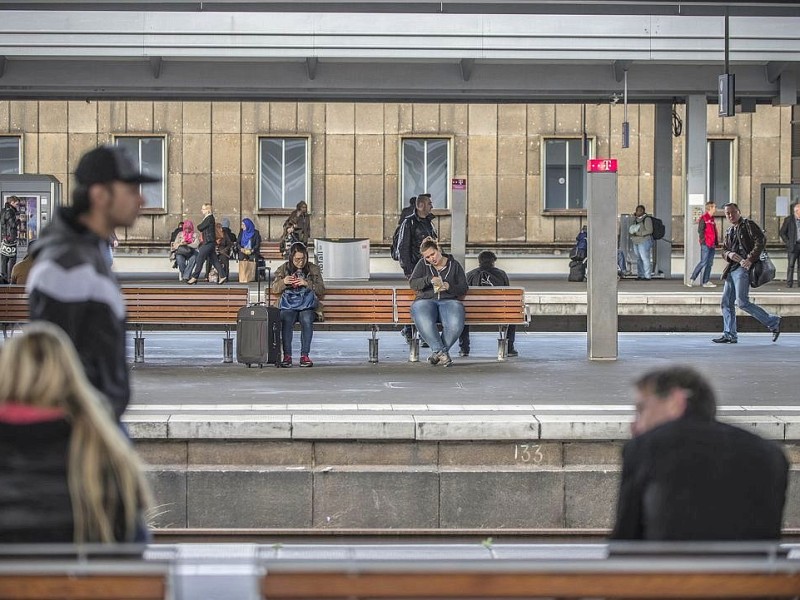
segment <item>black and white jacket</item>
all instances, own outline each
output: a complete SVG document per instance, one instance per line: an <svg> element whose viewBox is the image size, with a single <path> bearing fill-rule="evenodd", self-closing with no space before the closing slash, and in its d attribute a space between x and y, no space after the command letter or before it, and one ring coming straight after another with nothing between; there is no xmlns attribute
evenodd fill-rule
<svg viewBox="0 0 800 600"><path fill-rule="evenodd" d="M118 420L130 401L130 388L126 354L125 302L118 283L107 261L108 243L78 222L71 208L60 208L53 222L45 228L33 252L35 260L27 285L31 320L45 320L60 326L71 338L81 359L88 379L108 400Z"/></svg>
<svg viewBox="0 0 800 600"><path fill-rule="evenodd" d="M440 300L459 299L467 293L468 287L465 273L461 264L448 254L443 254L448 260L443 270L439 271L422 258L417 262L410 279L410 287L417 292L416 299L435 299ZM450 285L448 289L436 293L431 282L432 278L437 276Z"/></svg>

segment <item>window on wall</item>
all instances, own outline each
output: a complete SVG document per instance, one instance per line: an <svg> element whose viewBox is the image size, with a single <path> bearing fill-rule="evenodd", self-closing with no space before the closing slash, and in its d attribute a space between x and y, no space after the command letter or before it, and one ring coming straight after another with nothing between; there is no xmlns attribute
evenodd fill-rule
<svg viewBox="0 0 800 600"><path fill-rule="evenodd" d="M22 173L22 164L21 141L19 137L15 136L0 136L0 174L18 174Z"/></svg>
<svg viewBox="0 0 800 600"><path fill-rule="evenodd" d="M166 209L166 197L165 188L166 184L165 153L165 138L160 136L142 137L126 137L116 137L115 141L118 146L124 147L137 162L138 167L143 173L160 178L161 182L143 184L139 187L144 200L144 209Z"/></svg>
<svg viewBox="0 0 800 600"><path fill-rule="evenodd" d="M308 193L308 140L304 138L274 138L259 138L259 194L258 209L287 208L294 209L299 201L309 202Z"/></svg>
<svg viewBox="0 0 800 600"><path fill-rule="evenodd" d="M729 202L735 201L732 196L733 188L733 140L727 139L708 140L708 174L707 191L708 199L715 201L720 207Z"/></svg>
<svg viewBox="0 0 800 600"><path fill-rule="evenodd" d="M410 198L426 192L431 194L433 202L435 208L449 208L449 155L450 139L404 139L402 143L402 174L400 208L406 207Z"/></svg>
<svg viewBox="0 0 800 600"><path fill-rule="evenodd" d="M544 143L544 186L545 210L582 210L586 208L584 194L585 187L584 183L586 158L583 154L582 145L584 141L580 138L571 139L546 139ZM592 140L588 140L589 144L588 153L592 157Z"/></svg>

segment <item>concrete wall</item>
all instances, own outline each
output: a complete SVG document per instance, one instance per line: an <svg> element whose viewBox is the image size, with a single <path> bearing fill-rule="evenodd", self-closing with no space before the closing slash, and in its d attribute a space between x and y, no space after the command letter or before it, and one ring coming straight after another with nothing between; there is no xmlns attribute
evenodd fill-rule
<svg viewBox="0 0 800 600"><path fill-rule="evenodd" d="M397 441L225 441L221 440L153 441L137 442L137 449L150 464L150 478L158 501L151 523L160 528L470 529L610 528L613 522L620 471L622 441ZM793 466L785 516L785 527L800 528L800 498L798 494L800 449L793 442L784 444Z"/></svg>
<svg viewBox="0 0 800 600"><path fill-rule="evenodd" d="M468 243L485 245L504 244L535 247L571 244L586 215L584 210L557 214L543 212L541 161L543 139L548 136L581 136L581 104L440 104L269 102L29 101L0 101L0 133L22 136L24 172L53 174L64 183L65 198L69 198L71 177L81 153L96 144L111 141L115 134L165 134L167 141L167 209L142 216L136 225L120 236L124 244L164 243L183 214L199 220L201 204L212 199L217 216L254 217L265 238L276 239L288 210L257 211L257 140L260 135L308 136L310 143L310 175L312 234L319 237L369 237L373 244L390 240L398 215L400 144L403 136L441 136L451 139L452 176L468 178ZM755 214L761 182L789 181L791 177L791 109L759 105L756 112L725 119L716 117L716 106L709 106L709 136L736 139L737 196L745 214ZM630 105L631 148L621 149L622 107L605 104L586 106L588 135L596 140L596 155L620 158L619 186L620 212L632 212L637 203L653 206L653 105ZM673 227L682 233L684 137L673 138ZM449 240L449 214L439 210L442 237Z"/></svg>

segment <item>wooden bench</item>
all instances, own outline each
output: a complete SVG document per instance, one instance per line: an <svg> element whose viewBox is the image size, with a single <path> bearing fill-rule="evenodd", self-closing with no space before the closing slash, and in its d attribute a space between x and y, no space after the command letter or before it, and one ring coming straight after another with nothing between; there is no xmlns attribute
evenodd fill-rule
<svg viewBox="0 0 800 600"><path fill-rule="evenodd" d="M465 324L470 326L487 327L497 327L499 336L497 360L506 360L508 349L507 331L510 325L527 326L529 321L524 299L524 289L512 287L470 287L463 301L465 312ZM397 324L412 326L412 341L409 351L409 360L415 362L419 360L419 337L411 317L411 306L417 294L409 288L398 288L396 292Z"/></svg>
<svg viewBox="0 0 800 600"><path fill-rule="evenodd" d="M363 326L370 329L372 333L369 343L369 362L378 363L378 340L377 336L380 326L392 326L396 325L395 288L375 288L327 288L325 297L322 302L324 320L321 322L326 329L335 328L339 326Z"/></svg>
<svg viewBox="0 0 800 600"><path fill-rule="evenodd" d="M222 329L226 332L223 341L223 362L230 363L233 359L233 339L231 335L231 329L236 327L238 310L247 304L249 291L245 286L175 286L167 287L145 286L123 286L122 290L126 303L128 327L135 331L134 350L134 362L144 363L144 329Z"/></svg>
<svg viewBox="0 0 800 600"><path fill-rule="evenodd" d="M134 361L138 363L144 362L144 340L143 333L145 329L222 329L226 332L223 341L223 361L232 363L233 351L231 330L236 327L238 310L248 303L248 288L244 286L123 286L122 291L126 303L128 328L135 332L134 349ZM29 319L27 297L23 286L0 286L0 322L5 336L20 324L26 323Z"/></svg>
<svg viewBox="0 0 800 600"><path fill-rule="evenodd" d="M276 241L262 241L260 248L260 255L267 261L285 261L283 254L280 250L280 242Z"/></svg>

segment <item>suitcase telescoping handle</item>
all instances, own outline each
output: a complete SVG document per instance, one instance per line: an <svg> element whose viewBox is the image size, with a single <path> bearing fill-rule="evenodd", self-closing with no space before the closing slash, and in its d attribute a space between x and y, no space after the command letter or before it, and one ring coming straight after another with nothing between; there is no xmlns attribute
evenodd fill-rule
<svg viewBox="0 0 800 600"><path fill-rule="evenodd" d="M265 275L265 285L267 289L267 306L271 305L271 268L265 265L264 269ZM257 291L257 303L262 304L261 289L261 279L260 272L261 274L261 269L257 267L256 269Z"/></svg>

